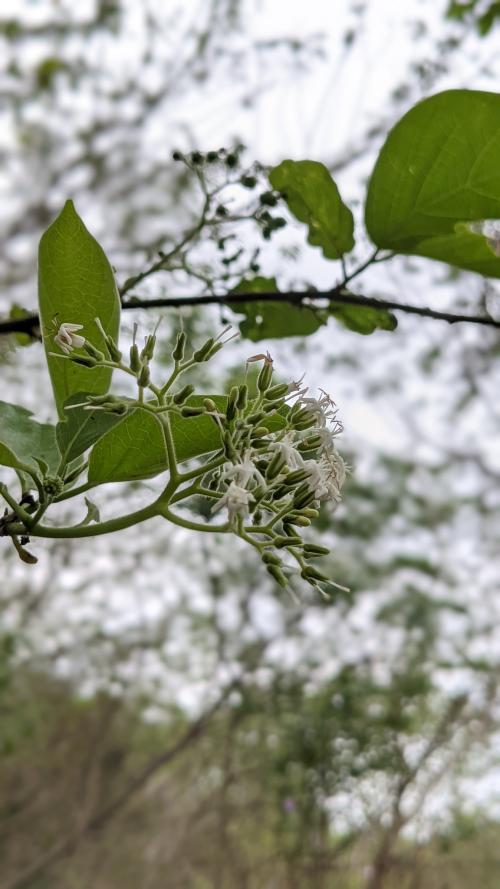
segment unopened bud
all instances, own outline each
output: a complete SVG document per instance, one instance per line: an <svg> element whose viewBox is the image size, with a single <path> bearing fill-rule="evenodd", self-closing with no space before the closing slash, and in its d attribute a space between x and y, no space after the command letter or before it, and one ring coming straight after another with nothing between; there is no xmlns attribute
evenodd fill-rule
<svg viewBox="0 0 500 889"><path fill-rule="evenodd" d="M97 364L96 359L89 356L85 356L71 355L70 360L76 364L89 368L94 368Z"/></svg>
<svg viewBox="0 0 500 889"><path fill-rule="evenodd" d="M191 406L183 406L180 411L181 416L185 418L189 418L201 416L205 413L205 408L200 406L201 407Z"/></svg>
<svg viewBox="0 0 500 889"><path fill-rule="evenodd" d="M146 362L150 361L153 357L156 344L156 334L150 334L145 339L145 344L141 352L140 356L142 360Z"/></svg>
<svg viewBox="0 0 500 889"><path fill-rule="evenodd" d="M281 384L277 384L268 389L264 396L266 400L280 399L287 395L289 390L289 384L283 383Z"/></svg>
<svg viewBox="0 0 500 889"><path fill-rule="evenodd" d="M141 365L142 366L137 378L137 382L138 386L142 388L148 386L150 381L150 370L149 365L146 363Z"/></svg>
<svg viewBox="0 0 500 889"><path fill-rule="evenodd" d="M266 427L262 426L259 426L251 432L251 439L261 438L269 433L269 431Z"/></svg>
<svg viewBox="0 0 500 889"><path fill-rule="evenodd" d="M244 410L247 404L248 394L248 388L246 384L244 384L239 387L238 397L236 403L236 407L238 411Z"/></svg>
<svg viewBox="0 0 500 889"><path fill-rule="evenodd" d="M266 392L269 388L271 383L273 371L273 365L271 360L265 359L263 366L260 371L257 378L257 387L260 392Z"/></svg>
<svg viewBox="0 0 500 889"><path fill-rule="evenodd" d="M269 564L266 567L268 572L281 587L287 587L287 581L286 577L280 568L277 565Z"/></svg>
<svg viewBox="0 0 500 889"><path fill-rule="evenodd" d="M204 343L205 344L193 353L193 357L194 361L198 362L202 362L207 360L213 347L215 343L214 338L210 338Z"/></svg>
<svg viewBox="0 0 500 889"><path fill-rule="evenodd" d="M207 411L211 412L212 413L216 413L218 409L216 403L210 398L204 398L203 400L203 404Z"/></svg>
<svg viewBox="0 0 500 889"><path fill-rule="evenodd" d="M305 481L308 477L307 469L299 469L291 472L285 477L284 482L285 486L293 486L300 483Z"/></svg>
<svg viewBox="0 0 500 889"><path fill-rule="evenodd" d="M176 344L172 353L172 357L174 361L179 362L184 358L185 347L187 338L184 331L180 331L177 336Z"/></svg>
<svg viewBox="0 0 500 889"><path fill-rule="evenodd" d="M330 550L326 547L314 544L306 543L308 544L304 544L303 551L304 555L309 557L313 557L327 555L330 553Z"/></svg>
<svg viewBox="0 0 500 889"><path fill-rule="evenodd" d="M249 425L257 425L265 416L265 411L260 411L251 414L246 418Z"/></svg>
<svg viewBox="0 0 500 889"><path fill-rule="evenodd" d="M130 349L130 362L129 362L131 370L135 373L139 371L141 367L141 363L140 359L138 346L134 342Z"/></svg>
<svg viewBox="0 0 500 889"><path fill-rule="evenodd" d="M292 514L287 516L287 523L293 525L300 527L308 527L311 523L310 519L309 519L304 516L300 515L294 515Z"/></svg>
<svg viewBox="0 0 500 889"><path fill-rule="evenodd" d="M281 560L278 556L273 553L269 551L265 551L262 555L262 561L266 564L271 564L279 566L282 564Z"/></svg>
<svg viewBox="0 0 500 889"><path fill-rule="evenodd" d="M322 438L318 435L312 435L304 439L297 444L297 449L302 452L318 449L322 443Z"/></svg>
<svg viewBox="0 0 500 889"><path fill-rule="evenodd" d="M294 546L301 546L303 542L301 537L295 535L291 536L280 535L275 538L273 542L275 547L280 549L285 547Z"/></svg>
<svg viewBox="0 0 500 889"><path fill-rule="evenodd" d="M285 459L281 453L276 452L271 459L265 470L265 476L267 480L272 480L277 477L282 470L285 465Z"/></svg>
<svg viewBox="0 0 500 889"><path fill-rule="evenodd" d="M183 404L186 400L194 391L194 386L190 384L187 384L177 393L173 397L173 402L178 405Z"/></svg>
<svg viewBox="0 0 500 889"><path fill-rule="evenodd" d="M236 405L239 394L238 386L233 386L230 391L228 398L226 410L226 417L229 422L235 418L236 414Z"/></svg>
<svg viewBox="0 0 500 889"><path fill-rule="evenodd" d="M311 566L307 566L302 570L301 575L302 577L310 582L329 582L329 578L321 573Z"/></svg>
<svg viewBox="0 0 500 889"><path fill-rule="evenodd" d="M95 347L86 339L83 347L89 356L95 359L96 361L101 362L103 361L105 357L103 352L102 352Z"/></svg>

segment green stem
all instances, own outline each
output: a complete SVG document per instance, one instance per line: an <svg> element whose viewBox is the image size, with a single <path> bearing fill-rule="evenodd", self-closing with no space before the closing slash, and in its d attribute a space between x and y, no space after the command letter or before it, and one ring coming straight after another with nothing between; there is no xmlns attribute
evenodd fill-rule
<svg viewBox="0 0 500 889"><path fill-rule="evenodd" d="M164 506L161 511L163 517L175 524L190 530L212 533L220 532L224 533L232 530L229 522L219 525L202 524L191 521L174 513L166 506Z"/></svg>
<svg viewBox="0 0 500 889"><path fill-rule="evenodd" d="M174 443L171 429L170 420L168 413L159 413L157 415L158 419L162 426L167 454L171 482L176 488L181 480L181 476L178 470ZM166 491L170 489L168 484L165 491L161 496L161 500L165 499Z"/></svg>
<svg viewBox="0 0 500 889"><path fill-rule="evenodd" d="M154 501L153 503L128 515L122 516L100 523L84 526L54 527L39 525L30 529L30 536L48 538L79 538L97 536L125 529L162 514L158 501ZM9 534L22 534L24 529L12 524L9 528Z"/></svg>
<svg viewBox="0 0 500 889"><path fill-rule="evenodd" d="M87 481L79 486L62 493L55 498L53 502L60 502L72 498L81 494L95 487L95 483Z"/></svg>
<svg viewBox="0 0 500 889"><path fill-rule="evenodd" d="M220 456L209 462L184 473L179 473L179 481L182 482L202 476L225 463L227 458L224 456Z"/></svg>
<svg viewBox="0 0 500 889"><path fill-rule="evenodd" d="M5 500L19 519L28 528L33 521L33 517L29 513L25 511L23 507L18 504L16 500L9 492L5 484L0 483L0 494ZM22 531L18 532L22 534Z"/></svg>

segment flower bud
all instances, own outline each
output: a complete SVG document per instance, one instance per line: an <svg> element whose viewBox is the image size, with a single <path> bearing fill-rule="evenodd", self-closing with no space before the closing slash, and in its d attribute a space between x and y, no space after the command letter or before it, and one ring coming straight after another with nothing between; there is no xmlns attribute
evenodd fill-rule
<svg viewBox="0 0 500 889"><path fill-rule="evenodd" d="M265 411L260 411L250 414L246 419L249 425L257 425L265 416Z"/></svg>
<svg viewBox="0 0 500 889"><path fill-rule="evenodd" d="M89 368L94 368L97 364L96 359L89 356L85 356L71 355L69 357L71 361L79 365Z"/></svg>
<svg viewBox="0 0 500 889"><path fill-rule="evenodd" d="M289 390L288 384L284 383L281 384L277 384L268 389L264 396L265 400L269 400L280 399L287 395Z"/></svg>
<svg viewBox="0 0 500 889"><path fill-rule="evenodd" d="M287 523L293 525L300 527L308 527L311 523L310 519L309 519L304 516L291 514L287 516Z"/></svg>
<svg viewBox="0 0 500 889"><path fill-rule="evenodd" d="M156 334L149 334L145 339L145 344L140 354L141 359L146 363L150 361L153 357L156 344Z"/></svg>
<svg viewBox="0 0 500 889"><path fill-rule="evenodd" d="M179 405L186 401L186 400L194 391L194 386L190 384L187 384L177 393L173 397L173 402Z"/></svg>
<svg viewBox="0 0 500 889"><path fill-rule="evenodd" d="M303 548L303 552L306 557L315 557L329 554L330 550L326 547L314 544L306 543Z"/></svg>
<svg viewBox="0 0 500 889"><path fill-rule="evenodd" d="M319 514L319 510L315 508L308 507L306 508L301 508L301 511L302 515L306 516L307 518L314 519L318 518Z"/></svg>
<svg viewBox="0 0 500 889"><path fill-rule="evenodd" d="M57 496L62 492L64 487L64 483L62 479L58 476L47 476L43 482L43 489L47 496L51 499Z"/></svg>
<svg viewBox="0 0 500 889"><path fill-rule="evenodd" d="M264 551L262 555L262 561L266 564L271 564L281 566L282 563L280 558L272 552L268 551Z"/></svg>
<svg viewBox="0 0 500 889"><path fill-rule="evenodd" d="M203 399L203 404L206 410L212 413L216 413L217 411L217 406L215 402L210 398L209 399L208 397ZM193 389L194 391L194 386Z"/></svg>
<svg viewBox="0 0 500 889"><path fill-rule="evenodd" d="M191 406L183 406L180 411L181 416L184 418L189 418L201 416L205 413L205 408L200 406L201 407Z"/></svg>
<svg viewBox="0 0 500 889"><path fill-rule="evenodd" d="M291 472L287 474L285 478L283 483L287 486L293 486L300 483L305 481L308 477L308 473L306 469L299 469Z"/></svg>
<svg viewBox="0 0 500 889"><path fill-rule="evenodd" d="M200 348L193 353L193 357L194 361L201 363L209 358L211 350L215 343L214 338L209 338Z"/></svg>
<svg viewBox="0 0 500 889"><path fill-rule="evenodd" d="M233 386L230 391L227 404L226 411L226 417L229 422L235 418L236 414L236 405L239 394L238 386Z"/></svg>
<svg viewBox="0 0 500 889"><path fill-rule="evenodd" d="M310 415L310 419L305 419L301 421L293 421L292 424L294 428L298 431L304 431L310 428L316 424L316 420L314 416Z"/></svg>
<svg viewBox="0 0 500 889"><path fill-rule="evenodd" d="M266 392L269 388L272 380L273 368L272 361L265 359L263 366L260 371L257 378L257 387L260 393Z"/></svg>
<svg viewBox="0 0 500 889"><path fill-rule="evenodd" d="M322 438L318 435L311 435L301 441L297 444L297 449L302 452L310 451L315 450L320 447L322 443Z"/></svg>
<svg viewBox="0 0 500 889"><path fill-rule="evenodd" d="M139 350L137 345L134 342L130 349L130 368L135 374L139 371L141 367L141 363L139 355Z"/></svg>
<svg viewBox="0 0 500 889"><path fill-rule="evenodd" d="M246 408L248 396L248 388L246 384L244 384L239 387L238 397L236 403L236 407L238 411L242 411Z"/></svg>
<svg viewBox="0 0 500 889"><path fill-rule="evenodd" d="M99 350L95 347L86 339L83 347L89 356L95 359L96 361L101 362L105 359L104 353Z"/></svg>
<svg viewBox="0 0 500 889"><path fill-rule="evenodd" d="M251 432L251 439L261 438L269 433L269 431L266 427L262 426L259 426Z"/></svg>
<svg viewBox="0 0 500 889"><path fill-rule="evenodd" d="M301 571L301 576L306 580L310 582L322 582L327 583L329 582L329 578L321 573L311 566L307 566Z"/></svg>
<svg viewBox="0 0 500 889"><path fill-rule="evenodd" d="M268 572L281 587L287 587L287 580L281 569L277 565L269 564L266 567Z"/></svg>
<svg viewBox="0 0 500 889"><path fill-rule="evenodd" d="M273 412L277 411L283 407L284 403L283 399L278 399L271 402L269 402L264 405L264 409L267 414L273 413Z"/></svg>
<svg viewBox="0 0 500 889"><path fill-rule="evenodd" d="M291 536L279 535L274 539L273 543L276 548L282 548L290 546L301 546L303 542L301 537L295 535Z"/></svg>
<svg viewBox="0 0 500 889"><path fill-rule="evenodd" d="M150 381L150 369L148 363L143 363L137 378L137 382L138 386L142 388L148 386Z"/></svg>
<svg viewBox="0 0 500 889"><path fill-rule="evenodd" d="M301 485L299 489L295 492L293 500L293 506L297 509L302 510L310 504L315 500L315 496L314 492L310 490L306 483L305 485Z"/></svg>
<svg viewBox="0 0 500 889"><path fill-rule="evenodd" d="M265 469L265 475L266 479L270 481L277 477L280 473L285 465L285 459L281 453L276 452L273 456Z"/></svg>
<svg viewBox="0 0 500 889"><path fill-rule="evenodd" d="M179 362L183 360L184 356L185 348L187 338L184 331L180 331L177 336L176 343L172 353L172 357L175 362Z"/></svg>

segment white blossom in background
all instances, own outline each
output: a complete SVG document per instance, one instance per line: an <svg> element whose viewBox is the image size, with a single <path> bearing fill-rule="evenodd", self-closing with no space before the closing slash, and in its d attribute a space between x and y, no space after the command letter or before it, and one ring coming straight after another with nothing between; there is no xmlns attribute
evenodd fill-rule
<svg viewBox="0 0 500 889"><path fill-rule="evenodd" d="M66 354L70 354L75 349L82 348L85 343L85 338L76 332L83 329L83 325L65 322L61 324L56 335L54 337L54 341L61 349Z"/></svg>
<svg viewBox="0 0 500 889"><path fill-rule="evenodd" d="M235 464L225 463L221 477L223 479L231 479L235 481L237 485L246 488L249 483L254 480L259 484L266 484L265 480L258 468L255 465L253 461L253 455L251 450L246 450L241 461Z"/></svg>

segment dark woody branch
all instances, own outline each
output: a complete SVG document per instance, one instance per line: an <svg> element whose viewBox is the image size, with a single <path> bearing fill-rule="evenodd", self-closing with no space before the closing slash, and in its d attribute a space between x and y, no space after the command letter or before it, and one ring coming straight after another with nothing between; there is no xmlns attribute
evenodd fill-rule
<svg viewBox="0 0 500 889"><path fill-rule="evenodd" d="M438 311L429 307L412 305L392 300L368 297L347 291L343 285L328 291L293 291L261 293L208 294L195 296L177 296L143 300L133 296L122 300L122 309L180 308L207 305L215 305L224 306L264 301L298 306L311 307L318 303L318 307L334 307L340 305L364 306L395 311L443 321L451 324L461 322L477 324L491 327L500 328L500 322L487 315L473 315ZM0 322L0 334L25 333L40 339L39 318L35 313L19 319L6 319Z"/></svg>

